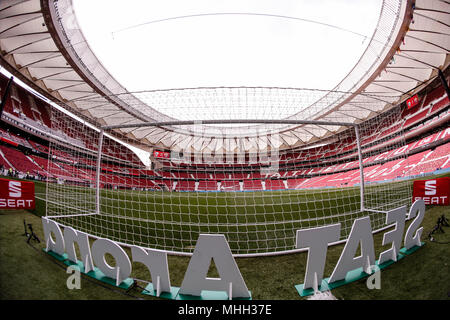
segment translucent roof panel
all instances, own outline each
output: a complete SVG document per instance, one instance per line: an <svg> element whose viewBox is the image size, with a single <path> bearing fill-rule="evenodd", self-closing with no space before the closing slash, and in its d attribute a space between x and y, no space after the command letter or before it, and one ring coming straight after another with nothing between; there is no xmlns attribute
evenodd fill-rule
<svg viewBox="0 0 450 320"><path fill-rule="evenodd" d="M77 20L90 47L98 59L114 78L130 92L139 91L184 88L233 86L332 89L350 72L367 47L379 20L382 0L350 1L315 1L259 0L249 1L235 0L225 1L215 0L113 1L109 0L87 1L73 0ZM166 108L163 113L172 113Z"/></svg>

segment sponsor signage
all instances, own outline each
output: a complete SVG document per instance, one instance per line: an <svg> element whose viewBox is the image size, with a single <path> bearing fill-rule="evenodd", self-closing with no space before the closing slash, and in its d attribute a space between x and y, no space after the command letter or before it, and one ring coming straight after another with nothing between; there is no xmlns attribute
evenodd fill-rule
<svg viewBox="0 0 450 320"><path fill-rule="evenodd" d="M428 180L420 180L414 181L413 188L413 202L417 200L421 199L428 205L442 205L446 206L450 205L450 200L449 202L450 194L450 177L445 177L443 178L439 178Z"/></svg>
<svg viewBox="0 0 450 320"><path fill-rule="evenodd" d="M408 109L410 109L414 107L419 103L419 99L417 95L414 95L414 96L406 100L406 104Z"/></svg>
<svg viewBox="0 0 450 320"><path fill-rule="evenodd" d="M35 196L34 183L27 181L18 181L6 179L0 179L0 209L35 209Z"/></svg>
<svg viewBox="0 0 450 320"><path fill-rule="evenodd" d="M251 300L251 295L240 272L224 235L218 234L200 234L180 288L171 285L166 252L160 250L131 246L131 257L122 249L123 244L108 239L98 238L91 245L88 234L69 227L64 227L43 216L42 221L47 252L59 260L87 275L128 290L134 281L130 276L132 272L132 262L140 262L147 266L151 274L151 281L142 293L170 299L184 300L199 299L238 299ZM341 232L341 223L308 229L297 230L296 248L309 250L304 284L294 286L300 295L304 296L331 289L367 277L412 253L423 245L420 239L423 231L421 224L425 214L425 204L423 200L418 200L413 204L408 213L406 205L386 212L386 224L396 228L385 232L382 243L387 249L381 253L376 261L370 217L366 216L355 220L338 262L329 278L323 279L328 245L339 240ZM208 278L208 270L213 259L219 274L219 278ZM114 266L108 264L105 259L105 254L110 254L115 260ZM79 257L75 251L74 243L78 244L80 251ZM358 247L361 247L361 254L357 256ZM411 220L410 226L406 225L406 220Z"/></svg>
<svg viewBox="0 0 450 320"><path fill-rule="evenodd" d="M166 152L160 151L155 150L153 153L153 155L155 158L159 158L170 159L170 152Z"/></svg>
<svg viewBox="0 0 450 320"><path fill-rule="evenodd" d="M396 226L393 230L385 231L381 245L390 247L386 250L380 253L378 260L376 260L370 217L368 216L354 220L353 225L340 257L330 277L323 279L328 245L339 240L341 224L336 224L310 229L297 230L297 248L308 248L307 268L304 283L295 286L300 296L307 296L316 292L330 290L339 286L356 281L371 275L374 271L383 269L415 251L423 245L420 239L423 231L422 222L425 215L425 204L423 200L417 200L411 207L408 214L406 206L391 210L386 213L386 225ZM359 246L362 254L355 256ZM406 220L413 220L407 228ZM400 248L403 241L404 248Z"/></svg>

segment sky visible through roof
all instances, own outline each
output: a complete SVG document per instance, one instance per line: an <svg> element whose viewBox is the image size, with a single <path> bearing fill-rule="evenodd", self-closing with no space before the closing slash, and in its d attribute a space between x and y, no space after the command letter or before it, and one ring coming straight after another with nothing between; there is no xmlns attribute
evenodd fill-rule
<svg viewBox="0 0 450 320"><path fill-rule="evenodd" d="M131 92L145 90L225 86L249 86L310 88L317 89L331 89L350 71L366 48L377 23L381 7L381 0L340 0L319 1L257 0L252 1L234 0L223 1L211 0L190 0L138 1L102 0L90 1L74 0L74 8L79 24L93 52L116 79Z"/></svg>
<svg viewBox="0 0 450 320"><path fill-rule="evenodd" d="M331 90L347 75L366 49L377 24L381 8L381 0L328 0L320 1L290 0L190 0L138 1L102 0L90 1L74 0L74 10L81 29L91 49L110 74L130 92L146 91L135 95L143 102L166 115L178 120L241 119L283 119L298 113L322 97L325 93L291 99L292 103L285 103L286 96L269 96L273 93L249 91L252 103L237 90L228 92L220 89L156 94L147 91L185 88L236 87L277 87ZM150 115L152 111L141 107L140 111Z"/></svg>

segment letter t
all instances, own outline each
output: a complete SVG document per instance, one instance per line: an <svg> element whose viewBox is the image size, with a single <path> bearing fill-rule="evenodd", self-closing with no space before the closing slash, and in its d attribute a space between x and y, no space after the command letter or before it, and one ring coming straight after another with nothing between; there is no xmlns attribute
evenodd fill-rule
<svg viewBox="0 0 450 320"><path fill-rule="evenodd" d="M323 275L327 252L327 248L329 243L339 240L341 224L332 225L309 229L297 230L296 248L308 248L307 268L305 277L304 288L306 289L313 288L314 284L315 274L317 275L317 284L319 287L322 281Z"/></svg>

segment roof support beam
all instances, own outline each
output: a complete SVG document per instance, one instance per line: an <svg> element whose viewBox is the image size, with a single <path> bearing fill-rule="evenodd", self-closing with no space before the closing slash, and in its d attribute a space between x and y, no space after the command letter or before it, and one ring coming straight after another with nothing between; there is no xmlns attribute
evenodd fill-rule
<svg viewBox="0 0 450 320"><path fill-rule="evenodd" d="M137 123L133 124L121 125L103 126L102 129L107 130L122 128L139 127L162 126L192 125L196 125L223 124L295 124L305 124L330 126L347 126L352 127L356 125L354 123L346 122L319 121L313 120L265 120L243 119L237 119L235 120L200 120L178 121L156 122L149 122Z"/></svg>

